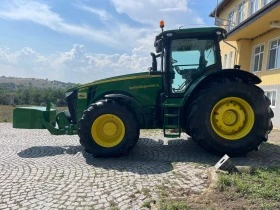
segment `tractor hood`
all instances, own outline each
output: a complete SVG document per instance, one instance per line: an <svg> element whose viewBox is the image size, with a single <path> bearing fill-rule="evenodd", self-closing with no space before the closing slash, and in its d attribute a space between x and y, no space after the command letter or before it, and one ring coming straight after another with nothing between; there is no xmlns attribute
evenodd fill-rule
<svg viewBox="0 0 280 210"><path fill-rule="evenodd" d="M114 77L110 77L105 79L98 80L88 83L71 88L66 91L66 93L69 92L73 92L71 91L78 90L84 88L89 87L100 84L109 83L125 80L140 79L142 79L152 77L151 73L149 72L139 72L141 73L128 74Z"/></svg>
<svg viewBox="0 0 280 210"><path fill-rule="evenodd" d="M120 94L127 95L131 97L136 101L140 103L143 107L148 106L154 106L156 102L160 92L162 89L162 72L156 72L145 72L130 74L103 79L94 81L93 82L77 86L66 91L66 100L68 104L69 111L71 115L73 122L77 122L78 119L80 119L84 111L88 106L89 104L102 99L107 95L114 94Z"/></svg>

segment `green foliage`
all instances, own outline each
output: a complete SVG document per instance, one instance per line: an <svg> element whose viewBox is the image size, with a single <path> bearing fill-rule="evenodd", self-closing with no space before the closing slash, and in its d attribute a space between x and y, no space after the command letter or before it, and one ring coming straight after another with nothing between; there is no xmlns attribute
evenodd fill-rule
<svg viewBox="0 0 280 210"><path fill-rule="evenodd" d="M163 210L188 210L189 208L186 202L187 201L181 201L168 199L166 200L161 200L160 203L160 209Z"/></svg>
<svg viewBox="0 0 280 210"><path fill-rule="evenodd" d="M145 201L142 205L143 208L147 208L150 209L151 207L151 201Z"/></svg>
<svg viewBox="0 0 280 210"><path fill-rule="evenodd" d="M159 209L164 210L186 210L190 209L190 208L187 202L187 199L176 199L176 196L175 196L174 195L174 191L172 191L172 188L167 188L163 185L159 185L161 186L158 186L159 197L158 204ZM173 198L169 197L172 195L173 197Z"/></svg>
<svg viewBox="0 0 280 210"><path fill-rule="evenodd" d="M0 104L4 105L8 105L7 104L6 98L8 94L13 94L14 96L14 103L17 105L45 105L48 100L52 102L58 106L64 106L66 105L65 94L66 89L62 88L38 88L30 86L31 87L19 87L15 90L11 91L3 90L5 89L0 89Z"/></svg>
<svg viewBox="0 0 280 210"><path fill-rule="evenodd" d="M274 168L255 168L250 172L244 173L241 175L234 174L232 175L223 175L219 176L218 186L221 191L228 191L233 190L234 193L239 196L254 199L273 200L279 202L280 200L280 170L279 166Z"/></svg>
<svg viewBox="0 0 280 210"><path fill-rule="evenodd" d="M16 87L14 83L0 83L0 89L4 89L2 90L7 89L12 89L10 90L16 89Z"/></svg>

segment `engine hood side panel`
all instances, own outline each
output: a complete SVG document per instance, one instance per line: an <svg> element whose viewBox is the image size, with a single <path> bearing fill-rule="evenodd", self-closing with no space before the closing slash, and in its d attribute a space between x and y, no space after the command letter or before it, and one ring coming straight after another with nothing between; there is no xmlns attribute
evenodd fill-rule
<svg viewBox="0 0 280 210"><path fill-rule="evenodd" d="M112 93L122 93L128 95L133 98L140 103L143 107L148 106L154 106L155 104L158 93L162 88L162 75L151 75L146 74L142 75L128 75L124 77L115 78L111 78L101 83L97 84L96 93L94 100L95 101L104 97L104 95Z"/></svg>

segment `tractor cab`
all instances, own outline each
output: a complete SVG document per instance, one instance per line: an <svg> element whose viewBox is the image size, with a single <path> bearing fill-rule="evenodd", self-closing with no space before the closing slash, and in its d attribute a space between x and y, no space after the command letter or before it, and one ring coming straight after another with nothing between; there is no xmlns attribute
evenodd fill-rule
<svg viewBox="0 0 280 210"><path fill-rule="evenodd" d="M222 70L220 51L219 42L226 38L226 32L224 29L215 27L203 28L180 29L164 31L164 22L161 20L160 25L162 32L156 37L154 45L157 54L151 53L153 60L152 70L157 69L157 65L156 58L160 58L161 66L161 70L163 77L163 90L161 102L162 102L162 117L164 136L169 137L179 137L181 133L181 120L182 110L184 110L186 100L191 89L194 89L200 82L204 78L216 71ZM177 131L170 134L170 130Z"/></svg>
<svg viewBox="0 0 280 210"><path fill-rule="evenodd" d="M162 33L156 37L154 45L156 49L157 55L151 53L153 60L153 65L152 70L156 69L155 58L160 56L161 60L161 70L164 76L165 92L166 96L172 96L179 97L183 95L191 84L194 81L204 74L222 69L220 51L219 42L226 37L226 31L223 29L215 27L203 28L181 29L175 30L163 31L164 23L161 22Z"/></svg>

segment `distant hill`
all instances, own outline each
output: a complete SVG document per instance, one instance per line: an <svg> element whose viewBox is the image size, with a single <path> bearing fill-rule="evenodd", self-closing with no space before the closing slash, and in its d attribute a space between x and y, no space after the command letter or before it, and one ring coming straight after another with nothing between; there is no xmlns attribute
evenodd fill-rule
<svg viewBox="0 0 280 210"><path fill-rule="evenodd" d="M29 78L22 78L12 77L0 76L0 89L13 90L17 89L18 88L30 87L43 88L56 88L54 89L64 88L66 89L74 86L78 84L72 83L67 83L54 80L43 79Z"/></svg>

